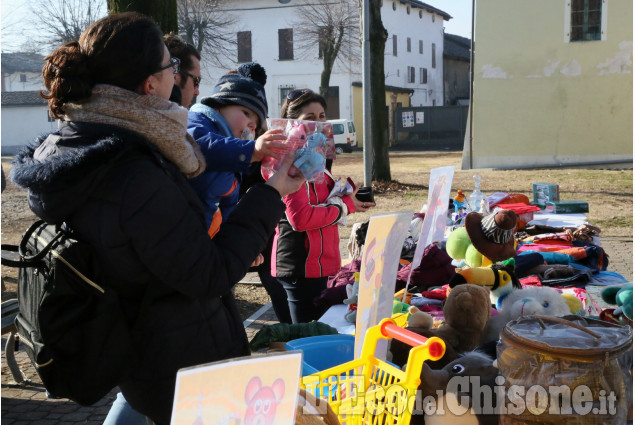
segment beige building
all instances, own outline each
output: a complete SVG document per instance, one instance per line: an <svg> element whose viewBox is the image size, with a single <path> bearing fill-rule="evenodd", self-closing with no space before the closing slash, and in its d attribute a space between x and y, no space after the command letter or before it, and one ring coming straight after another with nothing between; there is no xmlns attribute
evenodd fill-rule
<svg viewBox="0 0 635 425"><path fill-rule="evenodd" d="M488 0L476 2L475 50L472 142L472 168L503 168L578 165L632 166L633 156L633 54L633 0L534 0L530 1ZM468 122L463 160L464 169L470 166L470 133Z"/></svg>
<svg viewBox="0 0 635 425"><path fill-rule="evenodd" d="M386 85L385 89L385 94L389 125L388 131L389 139L394 132L392 120L394 109L403 106L411 107L411 97L413 93L412 89L397 87ZM354 123L356 130L358 148L363 148L364 143L363 132L363 90L361 82L353 82L353 99ZM391 146L395 142L390 139Z"/></svg>

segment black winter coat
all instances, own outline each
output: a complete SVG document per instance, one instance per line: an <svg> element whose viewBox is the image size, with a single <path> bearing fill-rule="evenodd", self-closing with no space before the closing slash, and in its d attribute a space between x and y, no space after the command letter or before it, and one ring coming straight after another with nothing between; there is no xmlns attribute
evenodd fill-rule
<svg viewBox="0 0 635 425"><path fill-rule="evenodd" d="M66 222L79 238L90 243L96 251L104 281L120 294L131 324L136 320L145 289L151 285L157 294L150 305L147 317L143 318L140 360L132 376L119 385L126 398L134 408L160 424L169 424L176 373L180 368L249 354L248 342L231 289L245 274L254 258L263 250L285 208L278 192L268 185L257 185L249 191L213 240L208 237L201 203L182 174L140 135L120 128L99 124L75 123L66 125L16 157L11 172L12 181L28 190L30 207L40 217L51 223Z"/></svg>

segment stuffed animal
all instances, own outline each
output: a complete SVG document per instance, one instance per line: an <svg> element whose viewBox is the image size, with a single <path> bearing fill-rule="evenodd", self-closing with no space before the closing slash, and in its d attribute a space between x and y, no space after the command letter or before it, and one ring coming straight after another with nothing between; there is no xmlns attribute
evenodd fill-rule
<svg viewBox="0 0 635 425"><path fill-rule="evenodd" d="M453 260L464 260L471 267L487 266L492 264L491 260L490 260L475 249L470 240L465 227L460 227L449 234L446 244L446 252Z"/></svg>
<svg viewBox="0 0 635 425"><path fill-rule="evenodd" d="M620 286L621 285L609 286L603 289L601 293L601 297L606 303L619 306L613 310L607 309L602 312L604 317L600 316L603 320L610 321L620 324L627 324L632 326L633 314L633 283ZM607 320L610 316L611 320Z"/></svg>
<svg viewBox="0 0 635 425"><path fill-rule="evenodd" d="M420 389L422 400L429 400L431 396L435 400L435 408L432 414L426 414L423 423L423 412L412 415L411 424L440 425L464 425L468 424L481 425L493 425L499 423L499 413L495 410L496 396L493 388L498 384L497 379L500 374L499 370L493 365L493 359L477 351L471 351L451 362L439 370L433 370L426 363L422 364ZM458 403L465 400L469 402L467 406L463 406ZM480 396L488 393L492 395L481 400ZM490 387L488 391L483 387ZM441 399L437 398L442 394Z"/></svg>
<svg viewBox="0 0 635 425"><path fill-rule="evenodd" d="M324 146L327 138L321 133L313 133L308 136L308 138L305 133L298 136L306 138L307 144L296 151L294 161L294 165L301 170L304 175L309 181L314 180L319 177L324 170L326 159L320 151ZM305 126L298 126L298 128L303 130ZM290 133L289 138L293 137Z"/></svg>
<svg viewBox="0 0 635 425"><path fill-rule="evenodd" d="M444 322L439 328L433 329L426 327L407 327L407 329L426 337L438 336L446 342L446 354L438 361L432 367L440 368L457 357L457 353L470 351L479 345L488 320L490 316L490 307L489 292L486 288L476 285L460 285L453 289L446 300L444 306ZM392 362L402 367L406 363L410 347L403 343L393 340L391 344Z"/></svg>
<svg viewBox="0 0 635 425"><path fill-rule="evenodd" d="M408 311L409 315L407 323L409 328L417 328L432 329L434 324L434 318L429 314L420 310L415 306L409 306Z"/></svg>
<svg viewBox="0 0 635 425"><path fill-rule="evenodd" d="M452 289L458 285L468 283L486 287L490 289L490 295L491 303L499 307L504 298L514 291L522 287L515 275L513 266L499 265L493 265L490 267L484 267L466 268L458 270L456 274L450 279L449 285Z"/></svg>
<svg viewBox="0 0 635 425"><path fill-rule="evenodd" d="M359 280L357 276L353 284L347 284L346 289L347 299L343 300L343 304L348 305L344 316L347 321L351 323L356 323L357 306L358 302L359 284ZM360 273L356 273L357 275Z"/></svg>
<svg viewBox="0 0 635 425"><path fill-rule="evenodd" d="M522 316L536 315L553 316L560 316L571 314L571 310L565 299L556 289L536 286L537 287L529 287L515 291L509 294L503 301L498 315L491 317L488 321L483 340L483 343L498 340L500 333L508 322L516 319Z"/></svg>

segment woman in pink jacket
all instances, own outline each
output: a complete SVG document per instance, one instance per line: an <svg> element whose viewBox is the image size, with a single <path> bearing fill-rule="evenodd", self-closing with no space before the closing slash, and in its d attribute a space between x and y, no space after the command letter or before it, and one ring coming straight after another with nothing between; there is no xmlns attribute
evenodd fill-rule
<svg viewBox="0 0 635 425"><path fill-rule="evenodd" d="M295 193L285 196L286 211L276 230L272 254L272 275L277 278L286 291L292 320L293 323L309 322L319 318L324 312L314 304L313 300L325 289L328 277L337 273L341 266L339 243L338 221L346 215L359 211L366 211L376 204L359 201L354 195L342 196L342 203L328 203L327 199L334 185L335 178L330 174L330 162L325 171L324 181L320 183L306 183ZM299 89L289 93L282 106L281 117L285 118L326 122L326 102L324 98L308 89Z"/></svg>

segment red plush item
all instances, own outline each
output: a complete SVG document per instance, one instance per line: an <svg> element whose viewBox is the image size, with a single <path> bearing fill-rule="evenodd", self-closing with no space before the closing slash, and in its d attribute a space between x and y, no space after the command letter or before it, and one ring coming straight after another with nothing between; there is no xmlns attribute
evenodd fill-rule
<svg viewBox="0 0 635 425"><path fill-rule="evenodd" d="M443 289L434 289L436 290L426 291L422 291L421 295L427 298L432 299L444 300L447 298L447 294L445 290Z"/></svg>
<svg viewBox="0 0 635 425"><path fill-rule="evenodd" d="M618 318L614 315L614 310L616 309L612 309L606 308L607 309L603 309L599 316L601 320L611 323L622 325L622 324Z"/></svg>
<svg viewBox="0 0 635 425"><path fill-rule="evenodd" d="M540 279L537 276L534 275L519 279L520 282L523 287L526 286L542 286Z"/></svg>

